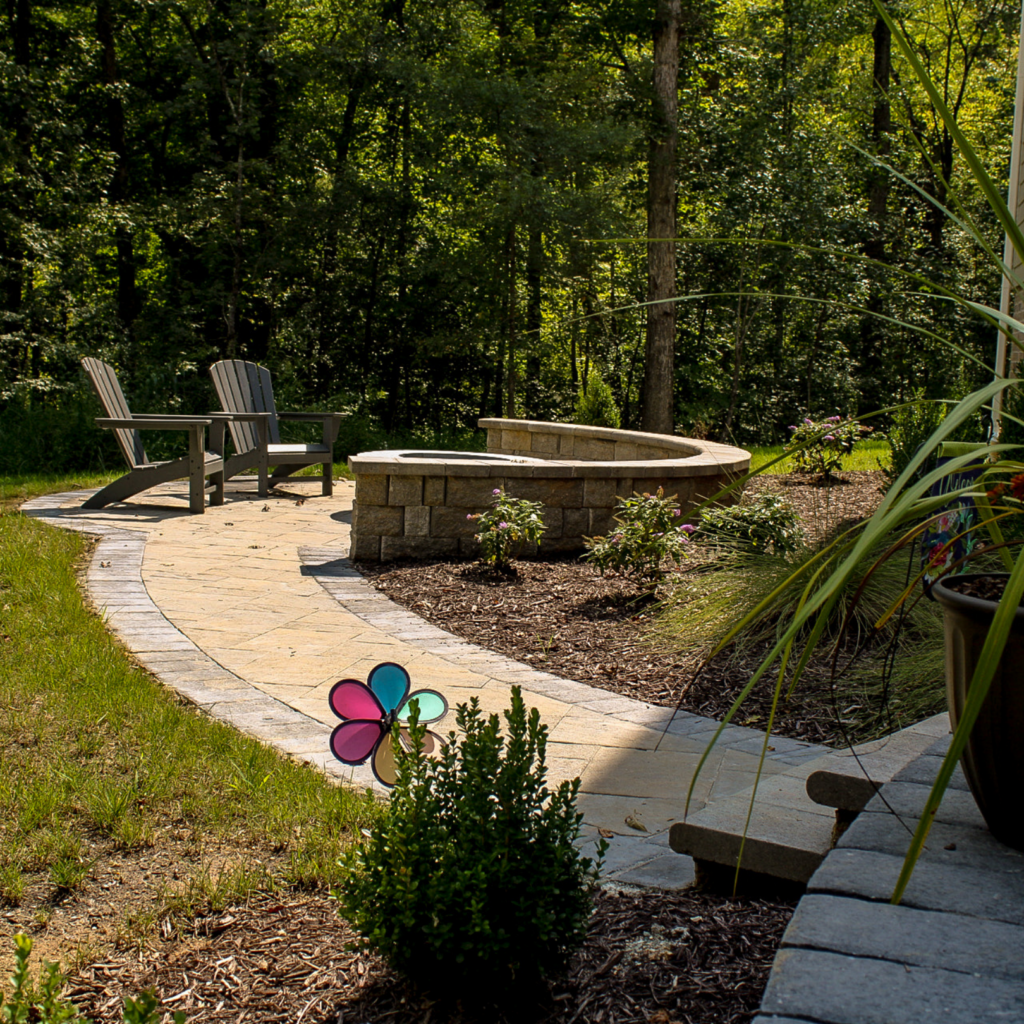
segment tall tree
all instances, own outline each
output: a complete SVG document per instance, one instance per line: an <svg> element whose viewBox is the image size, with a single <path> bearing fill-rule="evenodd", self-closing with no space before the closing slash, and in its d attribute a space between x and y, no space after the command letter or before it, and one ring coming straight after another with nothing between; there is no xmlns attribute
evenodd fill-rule
<svg viewBox="0 0 1024 1024"><path fill-rule="evenodd" d="M676 168L678 129L679 40L681 13L680 0L659 0L654 25L654 58L653 81L654 127L649 147L647 220L648 303L646 337L641 428L646 431L667 434L674 432L674 352L676 329L676 304L672 300L676 294Z"/></svg>

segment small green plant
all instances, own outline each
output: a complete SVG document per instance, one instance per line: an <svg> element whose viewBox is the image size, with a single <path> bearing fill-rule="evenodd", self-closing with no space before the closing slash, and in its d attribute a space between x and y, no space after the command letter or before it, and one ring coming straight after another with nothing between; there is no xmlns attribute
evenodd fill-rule
<svg viewBox="0 0 1024 1024"><path fill-rule="evenodd" d="M24 892L25 885L24 878L20 864L15 861L0 865L0 902L13 905L17 905L20 901Z"/></svg>
<svg viewBox="0 0 1024 1024"><path fill-rule="evenodd" d="M524 499L511 498L499 487L493 490L493 508L487 512L467 515L468 519L478 521L477 538L480 544L482 560L499 570L507 570L516 556L525 544L538 544L545 529L542 504Z"/></svg>
<svg viewBox="0 0 1024 1024"><path fill-rule="evenodd" d="M794 552L802 546L804 537L799 516L791 503L779 495L762 492L742 504L726 507L711 507L701 513L700 534L720 544L731 544L747 551L780 555Z"/></svg>
<svg viewBox="0 0 1024 1024"><path fill-rule="evenodd" d="M612 394L611 388L595 370L590 370L586 382L580 389L576 402L575 424L619 428L621 424L621 416Z"/></svg>
<svg viewBox="0 0 1024 1024"><path fill-rule="evenodd" d="M61 997L65 981L56 963L44 962L38 983L33 983L28 969L33 943L32 939L24 934L16 934L14 938L15 948L15 967L11 978L12 992L7 1000L0 991L0 1020L5 1024L90 1024L72 1003ZM159 1024L163 1017L160 1001L152 992L143 992L137 1000L127 999L123 1011L123 1024ZM174 1024L185 1024L185 1014L179 1011L173 1014Z"/></svg>
<svg viewBox="0 0 1024 1024"><path fill-rule="evenodd" d="M74 892L82 887L92 867L92 862L86 860L80 856L66 856L58 858L49 868L49 878L52 884L58 889L69 892Z"/></svg>
<svg viewBox="0 0 1024 1024"><path fill-rule="evenodd" d="M841 468L843 456L851 452L855 443L873 430L852 419L844 419L839 415L820 420L806 418L799 424L791 425L788 429L792 433L784 450L793 456L798 472L811 473L826 477L832 476Z"/></svg>
<svg viewBox="0 0 1024 1024"><path fill-rule="evenodd" d="M392 966L422 986L440 985L459 996L499 996L562 969L570 952L584 940L603 844L596 863L576 848L582 818L575 805L580 780L564 781L553 791L546 786L545 756L547 733L536 709L527 710L518 687L513 687L510 709L503 712L508 736L502 737L497 713L484 720L476 697L457 708L456 719L462 738L451 732L437 759L425 756L423 727L418 725L418 708L410 720L411 751L406 754L394 736L399 773L384 820L361 845L351 848L341 862L345 878L334 894L345 917Z"/></svg>
<svg viewBox="0 0 1024 1024"><path fill-rule="evenodd" d="M689 536L696 529L693 525L681 522L682 512L674 496L667 499L661 487L655 494L646 493L619 500L614 517L619 527L608 536L584 539L588 550L583 558L598 566L602 575L609 570L635 576L653 584L663 577L663 565L666 558L672 558L678 565L684 556Z"/></svg>

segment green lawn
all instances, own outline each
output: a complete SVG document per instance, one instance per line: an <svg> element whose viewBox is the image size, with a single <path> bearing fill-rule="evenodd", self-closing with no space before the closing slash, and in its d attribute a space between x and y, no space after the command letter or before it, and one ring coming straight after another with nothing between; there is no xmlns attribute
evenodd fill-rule
<svg viewBox="0 0 1024 1024"><path fill-rule="evenodd" d="M890 448L888 442L879 440L857 441L852 452L843 458L842 471L873 471L889 467L890 462ZM784 447L780 446L748 447L752 454L751 469L756 471L784 455ZM791 473L795 469L792 457L785 457L764 471L771 474Z"/></svg>
<svg viewBox="0 0 1024 1024"><path fill-rule="evenodd" d="M177 911L185 915L230 898L232 891L282 884L326 887L336 882L338 854L360 827L375 820L379 808L369 796L331 784L319 773L203 715L136 665L83 602L73 571L87 554L88 541L75 533L46 526L9 509L0 514L0 744L5 769L0 782L0 901L16 906L24 899L43 907L64 893L86 890L105 860L180 840L196 854L191 868L150 916ZM4 482L2 496L7 503L43 492L99 483L94 476L61 481L36 477ZM237 851L230 870L211 873L202 851L210 845Z"/></svg>

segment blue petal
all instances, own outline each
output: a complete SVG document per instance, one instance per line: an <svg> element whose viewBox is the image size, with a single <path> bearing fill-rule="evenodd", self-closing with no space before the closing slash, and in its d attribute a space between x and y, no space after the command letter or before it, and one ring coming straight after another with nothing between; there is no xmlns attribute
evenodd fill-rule
<svg viewBox="0 0 1024 1024"><path fill-rule="evenodd" d="M380 702L386 712L390 713L403 704L410 690L410 678L405 669L395 663L383 663L376 666L370 673L368 679L368 685Z"/></svg>

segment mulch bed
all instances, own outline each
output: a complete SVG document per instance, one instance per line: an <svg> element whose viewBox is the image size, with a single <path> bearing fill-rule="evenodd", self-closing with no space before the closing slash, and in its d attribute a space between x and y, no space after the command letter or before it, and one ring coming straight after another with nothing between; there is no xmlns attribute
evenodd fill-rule
<svg viewBox="0 0 1024 1024"><path fill-rule="evenodd" d="M409 988L375 956L352 947L356 938L328 900L314 897L260 898L251 905L195 922L192 937L138 954L116 953L88 966L70 980L69 993L85 1015L99 1024L121 1021L123 998L152 987L169 1010L184 1010L189 1024L212 1022L281 1022L319 1024L433 1024L477 1021L549 1024L746 1024L756 1012L775 951L793 909L789 902L726 898L692 891L675 893L611 888L599 891L586 945L573 959L568 977L551 982L545 997L526 1006L473 1009L460 1005L457 991L432 997Z"/></svg>
<svg viewBox="0 0 1024 1024"><path fill-rule="evenodd" d="M512 574L499 574L477 562L424 562L360 563L359 568L381 592L434 624L479 645L552 673L654 704L676 707L713 718L722 718L756 667L765 650L754 647L720 656L697 676L704 652L667 649L647 636L660 595L652 595L627 578L601 574L589 564L575 560L517 561ZM828 483L804 475L755 477L749 489L775 491L794 503L810 541L818 540L841 526L871 515L881 498L882 473L852 472ZM798 694L778 710L775 732L815 742L843 744L846 736L836 720L828 657L824 653L814 661ZM772 681L768 680L745 708L740 722L763 723L768 714Z"/></svg>

